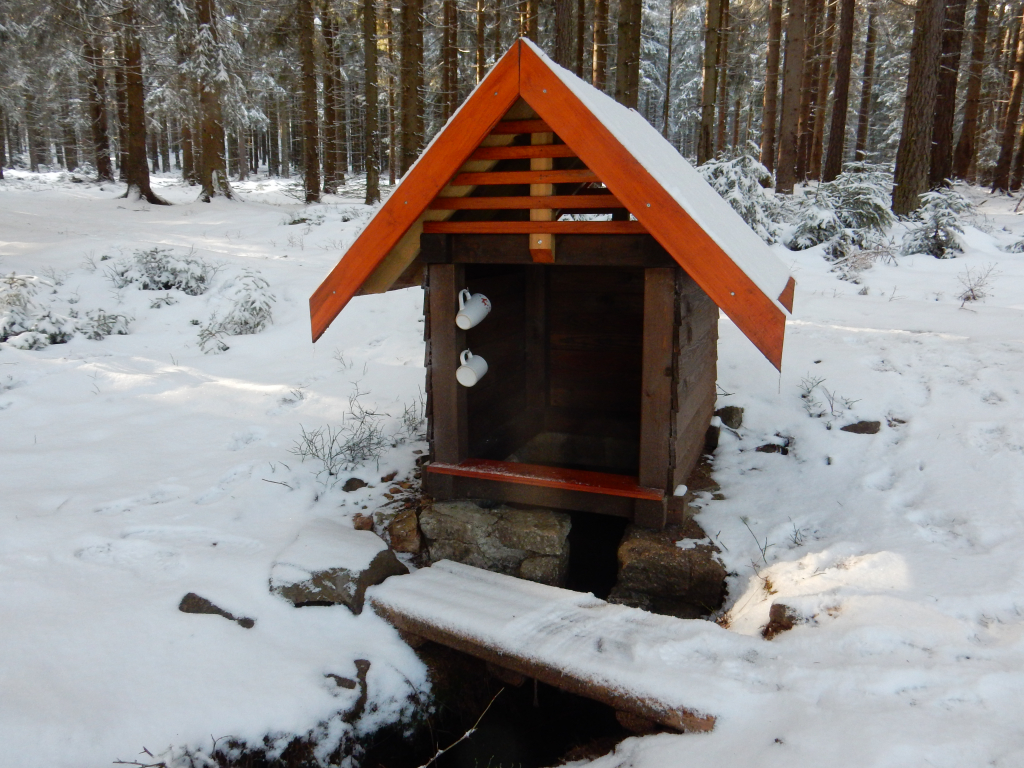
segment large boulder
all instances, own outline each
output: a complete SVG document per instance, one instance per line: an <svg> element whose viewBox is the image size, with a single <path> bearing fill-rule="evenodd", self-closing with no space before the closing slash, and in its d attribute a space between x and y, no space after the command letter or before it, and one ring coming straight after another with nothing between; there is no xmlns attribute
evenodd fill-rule
<svg viewBox="0 0 1024 768"><path fill-rule="evenodd" d="M433 503L421 511L418 524L425 540L427 560L431 563L446 559L468 564L479 568L556 586L564 586L568 568L570 517L567 513L545 509L516 509L503 505L486 507L474 501L456 500Z"/></svg>
<svg viewBox="0 0 1024 768"><path fill-rule="evenodd" d="M270 590L298 606L344 604L356 615L362 611L365 590L391 576L408 573L408 569L382 539L370 531L360 531L331 520L319 519L304 527L294 542L281 552L273 564L270 577Z"/></svg>
<svg viewBox="0 0 1024 768"><path fill-rule="evenodd" d="M659 531L629 526L618 549L619 571L618 580L609 597L609 601L681 618L694 618L710 614L724 603L726 570L718 558L719 550L707 539L694 537L696 524L681 527L669 527Z"/></svg>

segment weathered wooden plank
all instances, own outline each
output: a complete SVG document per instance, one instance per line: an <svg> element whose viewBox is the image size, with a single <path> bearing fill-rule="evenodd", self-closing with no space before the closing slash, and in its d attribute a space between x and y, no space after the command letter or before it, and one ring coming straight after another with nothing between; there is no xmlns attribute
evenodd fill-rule
<svg viewBox="0 0 1024 768"><path fill-rule="evenodd" d="M463 266L450 264L434 264L429 266L429 295L432 335L430 340L433 443L433 455L436 461L458 463L466 458L468 444L466 389L458 384L454 374L459 364L458 357L465 345L465 332L456 326L457 296L464 283Z"/></svg>
<svg viewBox="0 0 1024 768"><path fill-rule="evenodd" d="M643 487L636 479L626 476L580 470L479 459L468 459L457 464L435 461L425 467L428 472L475 478L505 483L519 484L640 499L658 500L665 497L664 489Z"/></svg>
<svg viewBox="0 0 1024 768"><path fill-rule="evenodd" d="M564 144L550 144L546 145L503 147L482 147L478 149L471 155L471 159L488 160L497 160L543 158L557 158L576 157L575 152L568 146Z"/></svg>
<svg viewBox="0 0 1024 768"><path fill-rule="evenodd" d="M551 128L542 120L538 119L525 119L523 120L504 120L497 123L491 131L491 134L496 135L539 133L550 132Z"/></svg>
<svg viewBox="0 0 1024 768"><path fill-rule="evenodd" d="M705 629L692 622L649 614L634 608L608 604L593 597L485 571L447 560L410 575L395 577L370 590L367 597L374 611L405 634L429 639L481 659L493 665L640 716L680 731L712 731L716 718L681 705L680 697L686 696L685 670L665 669L678 679L652 681L646 665L634 661L623 626L643 635L646 648L652 643L673 647Z"/></svg>
<svg viewBox="0 0 1024 768"><path fill-rule="evenodd" d="M640 481L643 485L665 489L669 482L669 440L673 374L673 349L675 333L675 269L652 268L645 271L643 350L641 400ZM664 518L660 521L647 519L644 524L659 528L664 526Z"/></svg>
<svg viewBox="0 0 1024 768"><path fill-rule="evenodd" d="M431 234L537 234L541 233L554 234L642 234L646 231L641 223L634 221L555 221L549 222L527 221L480 221L476 222L454 221L424 223L424 233Z"/></svg>
<svg viewBox="0 0 1024 768"><path fill-rule="evenodd" d="M637 499L595 493L495 481L474 477L453 476L427 472L423 477L432 483L439 479L450 481L450 489L443 498L486 499L548 508L573 510L633 519Z"/></svg>
<svg viewBox="0 0 1024 768"><path fill-rule="evenodd" d="M504 171L496 171L461 173L454 176L450 182L451 186L512 185L575 183L590 183L599 181L597 175L589 169L577 169L559 170Z"/></svg>
<svg viewBox="0 0 1024 768"><path fill-rule="evenodd" d="M459 198L437 197L429 205L429 210L504 210L541 209L586 210L608 211L625 208L614 196L598 194L582 194L578 195L518 196L467 197Z"/></svg>

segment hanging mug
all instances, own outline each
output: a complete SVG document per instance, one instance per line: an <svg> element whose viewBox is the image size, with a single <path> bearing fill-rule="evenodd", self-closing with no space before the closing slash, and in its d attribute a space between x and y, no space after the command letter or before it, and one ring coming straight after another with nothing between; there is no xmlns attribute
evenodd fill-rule
<svg viewBox="0 0 1024 768"><path fill-rule="evenodd" d="M488 371L488 365L485 359L479 356L472 354L468 348L461 353L461 365L456 372L456 380L462 385L466 387L471 387L478 383Z"/></svg>
<svg viewBox="0 0 1024 768"><path fill-rule="evenodd" d="M481 293L471 294L468 289L463 289L459 295L459 311L456 317L456 323L459 328L465 330L471 329L482 321L491 310L491 301Z"/></svg>

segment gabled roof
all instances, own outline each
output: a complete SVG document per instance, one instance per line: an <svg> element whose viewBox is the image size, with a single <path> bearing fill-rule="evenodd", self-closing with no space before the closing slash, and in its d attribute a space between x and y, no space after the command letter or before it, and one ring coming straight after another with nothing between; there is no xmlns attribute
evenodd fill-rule
<svg viewBox="0 0 1024 768"><path fill-rule="evenodd" d="M636 226L650 233L773 364L780 369L786 316L792 307L794 281L783 264L737 214L640 114L623 106L554 63L529 40L520 40L503 56L425 150L310 299L313 340L317 340L356 292L381 292L390 288L417 257L419 237L428 221L443 221L454 212L434 209L430 206L457 174L488 169L470 157L521 98L637 219Z"/></svg>

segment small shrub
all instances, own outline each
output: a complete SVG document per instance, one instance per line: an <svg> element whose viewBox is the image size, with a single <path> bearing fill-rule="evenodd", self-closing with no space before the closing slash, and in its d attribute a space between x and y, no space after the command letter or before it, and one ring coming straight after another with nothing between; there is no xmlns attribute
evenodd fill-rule
<svg viewBox="0 0 1024 768"><path fill-rule="evenodd" d="M799 201L795 217L795 227L785 243L790 250L802 250L826 243L825 254L832 259L847 258L857 249L874 247L883 241L882 234L895 221L890 209L891 174L874 166L851 165L833 181L819 184L814 194Z"/></svg>
<svg viewBox="0 0 1024 768"><path fill-rule="evenodd" d="M767 243L775 243L777 236L776 217L779 207L772 193L766 187L773 186L773 175L753 155L741 154L731 158L721 157L707 162L697 168L706 181L721 195L756 233Z"/></svg>
<svg viewBox="0 0 1024 768"><path fill-rule="evenodd" d="M108 275L117 288L122 288L134 283L144 290L165 291L175 289L180 290L188 295L195 296L205 293L209 288L220 267L191 254L184 256L177 256L167 249L155 248L144 251L138 251L131 257L118 259L108 270Z"/></svg>
<svg viewBox="0 0 1024 768"><path fill-rule="evenodd" d="M326 426L308 431L301 427L302 436L290 451L304 461L308 458L319 462L320 466L316 474L325 487L332 486L337 482L340 473L350 471L370 461L378 462L382 455L394 443L385 436L383 425L384 415L364 409L358 399L363 393L357 390L349 399L350 411L341 427Z"/></svg>
<svg viewBox="0 0 1024 768"><path fill-rule="evenodd" d="M112 335L127 335L132 318L121 314L109 313L102 309L87 311L87 319L79 323L79 328L86 337L92 340L99 340Z"/></svg>
<svg viewBox="0 0 1024 768"><path fill-rule="evenodd" d="M942 188L921 195L922 205L913 215L912 219L914 223L904 237L902 250L905 254L926 253L938 258L952 258L962 251L963 219L974 211L974 205L954 188Z"/></svg>
<svg viewBox="0 0 1024 768"><path fill-rule="evenodd" d="M227 351L229 348L222 337L253 334L261 332L273 321L272 307L277 298L269 291L269 283L258 271L246 269L235 285L230 289L229 294L233 301L231 308L223 318L211 317L210 322L199 331L200 346L206 353Z"/></svg>
<svg viewBox="0 0 1024 768"><path fill-rule="evenodd" d="M45 283L37 277L29 275L18 275L13 272L0 278L0 342L6 341L10 337L33 329L35 317L43 310L35 300L40 288Z"/></svg>
<svg viewBox="0 0 1024 768"><path fill-rule="evenodd" d="M957 297L961 302L961 308L968 302L979 301L991 295L991 285L1000 274L994 264L989 264L984 267L973 269L969 267L962 273L957 276L963 290Z"/></svg>

